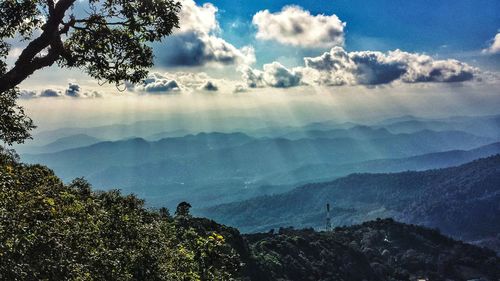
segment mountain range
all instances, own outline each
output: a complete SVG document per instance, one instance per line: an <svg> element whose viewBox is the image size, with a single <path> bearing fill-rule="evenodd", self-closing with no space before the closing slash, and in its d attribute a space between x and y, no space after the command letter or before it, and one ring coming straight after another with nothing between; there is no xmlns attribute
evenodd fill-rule
<svg viewBox="0 0 500 281"><path fill-rule="evenodd" d="M22 159L29 163L42 163L55 170L60 177L67 181L77 177L85 177L93 184L106 189L118 187L128 192L132 192L148 198L152 204L159 204L170 198L166 205L171 206L182 200L189 199L196 204L204 202L219 203L233 201L267 193L261 186L276 185L283 185L282 191L287 191L286 186L304 182L306 180L316 181L328 177L341 176L356 170L355 163L378 159L406 158L424 154L459 149L470 149L491 143L494 139L481 137L458 131L423 131L407 134L393 134L381 129L374 130L367 127L353 127L355 128L337 130L330 138L324 137L295 139L277 138L257 138L241 133L201 133L194 135L150 141L138 138L112 142L102 142L88 146L51 153L35 154L23 154ZM295 172L325 165L344 165L344 173L340 174L326 170L322 173L317 174L318 169L314 169L311 177L297 177ZM186 190L197 191L194 197ZM354 134L359 138L346 138ZM332 131L325 131L327 136Z"/></svg>
<svg viewBox="0 0 500 281"><path fill-rule="evenodd" d="M493 128L498 125L498 116L458 117L439 119L428 119L411 116L403 116L374 122L370 125L360 125L355 123L330 121L310 123L302 126L267 127L231 133L217 132L189 134L190 130L161 131L166 125L162 122L144 122L127 125L112 125L94 128L63 130L65 134L80 132L81 133L64 137L44 146L25 146L20 149L23 161L31 163L42 163L55 170L58 175L67 182L78 177L85 177L93 184L103 189L120 188L125 192L134 193L146 199L151 206L165 206L173 207L180 201L188 201L203 207L243 200L262 195L286 192L301 184L331 180L358 172L396 172L448 167L500 152ZM121 136L128 136L134 133L141 133L145 138L135 137L112 141L100 141L98 137L111 139ZM409 122L418 122L424 126L407 126ZM47 136L59 135L53 131L41 134ZM488 133L476 127L493 129ZM461 131L455 129L466 129L471 131Z"/></svg>

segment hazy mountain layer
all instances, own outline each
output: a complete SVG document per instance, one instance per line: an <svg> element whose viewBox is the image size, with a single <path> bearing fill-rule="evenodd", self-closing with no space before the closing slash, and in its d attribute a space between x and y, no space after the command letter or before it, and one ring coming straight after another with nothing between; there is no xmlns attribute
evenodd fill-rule
<svg viewBox="0 0 500 281"><path fill-rule="evenodd" d="M146 198L153 205L165 205L172 206L181 200L189 200L200 205L215 204L245 199L255 196L289 190L288 186L309 181L317 181L324 178L342 176L358 170L354 163L375 159L398 158L454 149L468 149L492 142L490 138L480 137L457 131L436 132L427 130L408 134L393 134L385 130L359 126L348 129L329 131L315 131L317 136L298 139L275 138L254 138L241 133L204 133L173 138L168 138L152 142L138 138L114 142L104 142L84 147L53 153L34 155L23 155L23 160L32 163L42 163L55 170L58 175L67 181L77 177L85 177L98 186L106 188L120 187L127 192L135 193ZM267 190L261 187L270 185L287 185ZM315 167L329 167L333 165L338 173L333 173L327 169ZM398 164L388 171L398 170ZM303 176L300 171L304 171L308 176Z"/></svg>
<svg viewBox="0 0 500 281"><path fill-rule="evenodd" d="M20 146L16 149L18 153L32 154L51 153L72 149L82 147L89 146L103 141L104 140L83 134L77 134L55 140L55 141L45 145L41 146Z"/></svg>

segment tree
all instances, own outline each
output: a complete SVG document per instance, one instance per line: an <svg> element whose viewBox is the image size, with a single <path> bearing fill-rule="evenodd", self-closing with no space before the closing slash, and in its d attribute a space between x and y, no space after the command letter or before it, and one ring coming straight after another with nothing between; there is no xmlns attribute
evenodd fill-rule
<svg viewBox="0 0 500 281"><path fill-rule="evenodd" d="M29 137L29 131L34 127L33 123L31 119L25 115L23 108L17 105L15 101L18 96L17 91L13 90L7 90L4 94L0 96L0 140L3 140L6 144L10 145L16 142L23 142L23 140Z"/></svg>
<svg viewBox="0 0 500 281"><path fill-rule="evenodd" d="M143 201L132 195L123 195L118 191L99 192L93 191L89 183L82 179L77 179L66 185L49 168L39 165L28 165L19 163L16 155L0 148L0 280L124 280L195 281L199 280L210 281L238 280L240 265L239 257L229 242L220 234L216 233L211 229L195 231L200 228L194 221L179 228L173 220L163 218L160 214L145 207Z"/></svg>
<svg viewBox="0 0 500 281"><path fill-rule="evenodd" d="M175 216L177 218L183 218L181 219L189 218L191 217L190 212L190 208L192 207L189 203L185 202L180 202L182 203L179 203L176 209Z"/></svg>
<svg viewBox="0 0 500 281"><path fill-rule="evenodd" d="M36 71L57 63L60 67L81 69L90 76L102 82L120 84L126 81L137 83L147 76L147 71L153 64L152 50L148 43L159 41L170 34L174 28L178 27L181 4L175 0L90 0L86 1L68 0L1 0L0 5L0 96L1 104L8 104L7 110L2 106L2 119L4 111L15 111L17 118L0 120L11 124L0 127L0 138L7 142L21 142L29 136L29 130L33 128L32 122L24 113L20 107L10 102L17 91L17 86ZM9 70L6 59L11 47L10 42L19 38L28 43L13 65ZM16 134L10 135L9 127L20 129Z"/></svg>

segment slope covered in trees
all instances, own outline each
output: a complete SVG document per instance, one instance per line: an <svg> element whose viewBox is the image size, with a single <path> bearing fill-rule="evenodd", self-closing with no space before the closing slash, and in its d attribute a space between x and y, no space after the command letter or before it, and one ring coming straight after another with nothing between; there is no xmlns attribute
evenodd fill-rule
<svg viewBox="0 0 500 281"><path fill-rule="evenodd" d="M237 227L246 232L261 231L283 226L324 228L326 202L335 206L333 213L333 225L345 225L354 224L379 217L393 217L405 222L414 223L439 228L448 235L467 240L475 240L494 237L500 232L498 221L500 217L500 155L490 157L478 160L456 167L418 172L406 172L390 174L355 174L329 182L304 185L284 194L260 197L245 201L227 204L205 209L199 212L223 223Z"/></svg>
<svg viewBox="0 0 500 281"><path fill-rule="evenodd" d="M125 196L116 191L104 192L94 192L85 180L76 180L66 186L48 168L38 165L26 165L18 163L12 155L0 154L0 280L232 280L240 268L238 254L225 242L225 238L214 231L195 229L189 222L190 216L186 209L180 205L173 219L164 209L158 212L145 209L143 201L131 195Z"/></svg>
<svg viewBox="0 0 500 281"><path fill-rule="evenodd" d="M284 228L275 233L245 235L253 257L254 267L251 273L252 280L266 281L277 280L352 280L419 280L497 280L500 276L500 260L493 252L450 239L441 235L438 231L413 225L405 225L388 219L368 222L355 226L338 228L331 232L316 232L312 230L296 230Z"/></svg>
<svg viewBox="0 0 500 281"><path fill-rule="evenodd" d="M500 260L493 252L446 238L435 231L385 220L366 223L358 226L339 228L332 232L316 232L312 230L281 229L276 233L241 235L238 230L203 218L194 218L190 215L188 202L179 204L173 218L165 208L156 211L146 209L142 201L133 196L121 195L118 191L100 192L93 191L88 183L78 178L67 186L47 168L40 165L19 164L14 156L2 152L0 160L0 280L237 280L259 281L274 280L406 280L419 277L460 280L479 278L496 281L500 276Z"/></svg>

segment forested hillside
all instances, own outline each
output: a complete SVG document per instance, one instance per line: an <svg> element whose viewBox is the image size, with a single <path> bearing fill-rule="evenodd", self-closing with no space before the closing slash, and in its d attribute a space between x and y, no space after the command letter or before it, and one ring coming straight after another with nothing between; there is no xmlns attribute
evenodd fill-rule
<svg viewBox="0 0 500 281"><path fill-rule="evenodd" d="M189 214L189 203L180 203L173 217L166 209L152 210L144 208L144 202L131 195L122 195L117 191L95 192L85 180L77 179L67 186L47 168L40 165L27 165L19 163L14 155L3 151L0 163L0 280L219 280L246 280L250 281L293 280L404 280L419 278L466 280L473 278L496 281L500 276L500 260L493 252L446 238L436 231L398 223L391 220L379 220L352 227L338 228L331 232L316 232L312 230L296 230L283 228L276 232L242 235L237 230L204 218L194 218Z"/></svg>
<svg viewBox="0 0 500 281"><path fill-rule="evenodd" d="M252 280L266 281L277 280L348 280L352 281L371 280L457 280L497 280L500 276L500 259L492 252L459 242L443 236L438 231L399 223L389 219L368 222L355 226L338 228L331 232L316 232L312 230L295 230L288 228L282 228L276 233L246 235L256 267L252 271Z"/></svg>
<svg viewBox="0 0 500 281"><path fill-rule="evenodd" d="M325 205L330 202L334 208L332 213L334 225L346 225L354 224L378 217L393 217L405 222L414 223L439 228L445 233L461 239L474 240L495 237L500 231L498 220L500 216L500 154L468 163L457 167L419 172L406 172L390 174L355 174L329 182L304 185L284 194L260 197L253 199L204 209L199 212L223 223L237 227L246 232L263 231L281 226L312 227L322 229L325 225Z"/></svg>
<svg viewBox="0 0 500 281"><path fill-rule="evenodd" d="M121 195L118 191L102 192L93 191L87 182L77 179L67 186L47 168L39 165L26 165L18 163L14 157L0 153L0 280L193 280L232 280L239 276L240 261L237 252L226 243L224 237L212 229L204 230L191 226L188 204L180 204L173 218L165 208L157 211L145 209L143 201L131 195Z"/></svg>

